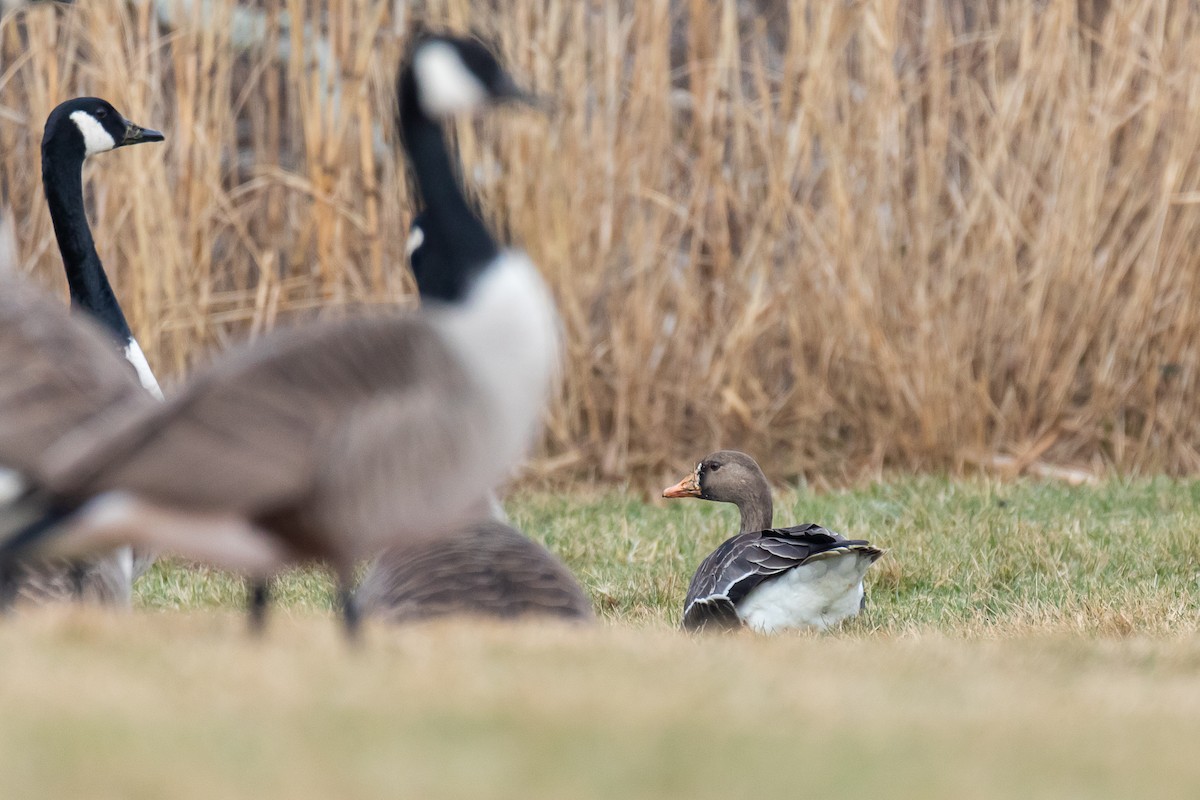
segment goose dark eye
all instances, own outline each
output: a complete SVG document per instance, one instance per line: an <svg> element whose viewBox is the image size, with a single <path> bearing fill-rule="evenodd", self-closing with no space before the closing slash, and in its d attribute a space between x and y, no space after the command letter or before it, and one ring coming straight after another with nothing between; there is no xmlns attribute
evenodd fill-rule
<svg viewBox="0 0 1200 800"><path fill-rule="evenodd" d="M94 116L99 119L101 119L107 116L107 110L103 108L99 108L94 112Z"/></svg>
<svg viewBox="0 0 1200 800"><path fill-rule="evenodd" d="M715 472L719 470L722 465L718 463L714 463L709 465L710 472Z"/></svg>

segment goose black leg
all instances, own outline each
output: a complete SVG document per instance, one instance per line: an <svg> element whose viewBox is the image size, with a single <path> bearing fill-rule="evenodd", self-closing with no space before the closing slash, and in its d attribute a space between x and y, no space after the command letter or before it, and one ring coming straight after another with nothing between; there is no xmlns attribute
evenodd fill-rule
<svg viewBox="0 0 1200 800"><path fill-rule="evenodd" d="M361 617L359 605L351 583L340 581L338 591L338 598L343 620L345 632L348 640L352 643L357 643L361 636Z"/></svg>
<svg viewBox="0 0 1200 800"><path fill-rule="evenodd" d="M72 561L68 568L68 577L72 598L77 602L82 602L84 598L85 581L87 568L84 563L77 561Z"/></svg>
<svg viewBox="0 0 1200 800"><path fill-rule="evenodd" d="M249 624L251 635L261 635L265 627L265 619L269 596L269 590L267 580L256 579L250 582L248 607L249 615Z"/></svg>
<svg viewBox="0 0 1200 800"><path fill-rule="evenodd" d="M5 560L0 565L0 613L6 616L11 613L19 591L20 579L20 568L16 562L9 560Z"/></svg>

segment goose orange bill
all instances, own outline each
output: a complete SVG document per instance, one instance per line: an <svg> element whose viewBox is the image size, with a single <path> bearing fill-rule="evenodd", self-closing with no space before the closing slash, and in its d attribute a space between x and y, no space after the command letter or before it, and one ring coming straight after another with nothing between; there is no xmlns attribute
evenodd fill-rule
<svg viewBox="0 0 1200 800"><path fill-rule="evenodd" d="M666 489L662 493L662 497L667 498L700 497L701 493L696 475L692 473L678 482L677 484Z"/></svg>

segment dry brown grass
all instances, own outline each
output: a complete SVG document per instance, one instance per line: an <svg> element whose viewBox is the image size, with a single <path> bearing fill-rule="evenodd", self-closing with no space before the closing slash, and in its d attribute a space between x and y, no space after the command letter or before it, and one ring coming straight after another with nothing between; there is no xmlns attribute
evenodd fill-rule
<svg viewBox="0 0 1200 800"><path fill-rule="evenodd" d="M659 473L721 443L756 452L773 474L857 475L887 466L957 468L997 454L1128 470L1197 471L1200 201L1200 12L1170 0L1129 0L1100 14L1063 0L1042 3L891 0L788 4L715 2L503 2L497 14L464 0L430 0L415 12L424 20L493 33L526 81L558 101L550 118L507 115L458 133L471 185L501 229L526 246L555 285L569 337L569 362L544 446L546 470L609 476ZM387 0L266 0L265 44L236 53L231 0L158 24L148 1L34 7L8 19L0 32L0 182L15 209L21 256L48 283L62 284L36 168L40 122L56 102L82 92L105 95L134 119L168 131L168 144L107 156L90 166L100 247L151 361L163 374L179 374L205 353L296 310L398 299L411 289L398 265L410 200L389 146L391 76L409 24ZM320 45L276 24L284 12L325 37ZM304 63L323 47L339 68L322 72ZM293 57L278 60L280 39L289 41Z"/></svg>
<svg viewBox="0 0 1200 800"><path fill-rule="evenodd" d="M351 653L328 620L305 615L277 621L262 642L244 637L241 616L143 613L120 617L75 609L42 609L0 626L3 663L0 790L6 797L345 798L704 798L809 796L827 798L1174 798L1194 796L1200 774L1193 747L1200 730L1199 641L1192 637L1110 640L1040 637L984 642L923 635L900 639L705 637L615 628L579 629L456 622L400 629L370 628L364 647Z"/></svg>

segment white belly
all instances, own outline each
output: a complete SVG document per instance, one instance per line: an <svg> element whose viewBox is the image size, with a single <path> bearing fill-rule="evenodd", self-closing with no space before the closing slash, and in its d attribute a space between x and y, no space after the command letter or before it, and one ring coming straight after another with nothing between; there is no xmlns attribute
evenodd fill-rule
<svg viewBox="0 0 1200 800"><path fill-rule="evenodd" d="M750 592L737 606L738 615L748 627L761 633L774 634L788 629L807 628L823 630L859 613L863 596L863 576L872 562L867 557L852 552L799 566L761 584Z"/></svg>

